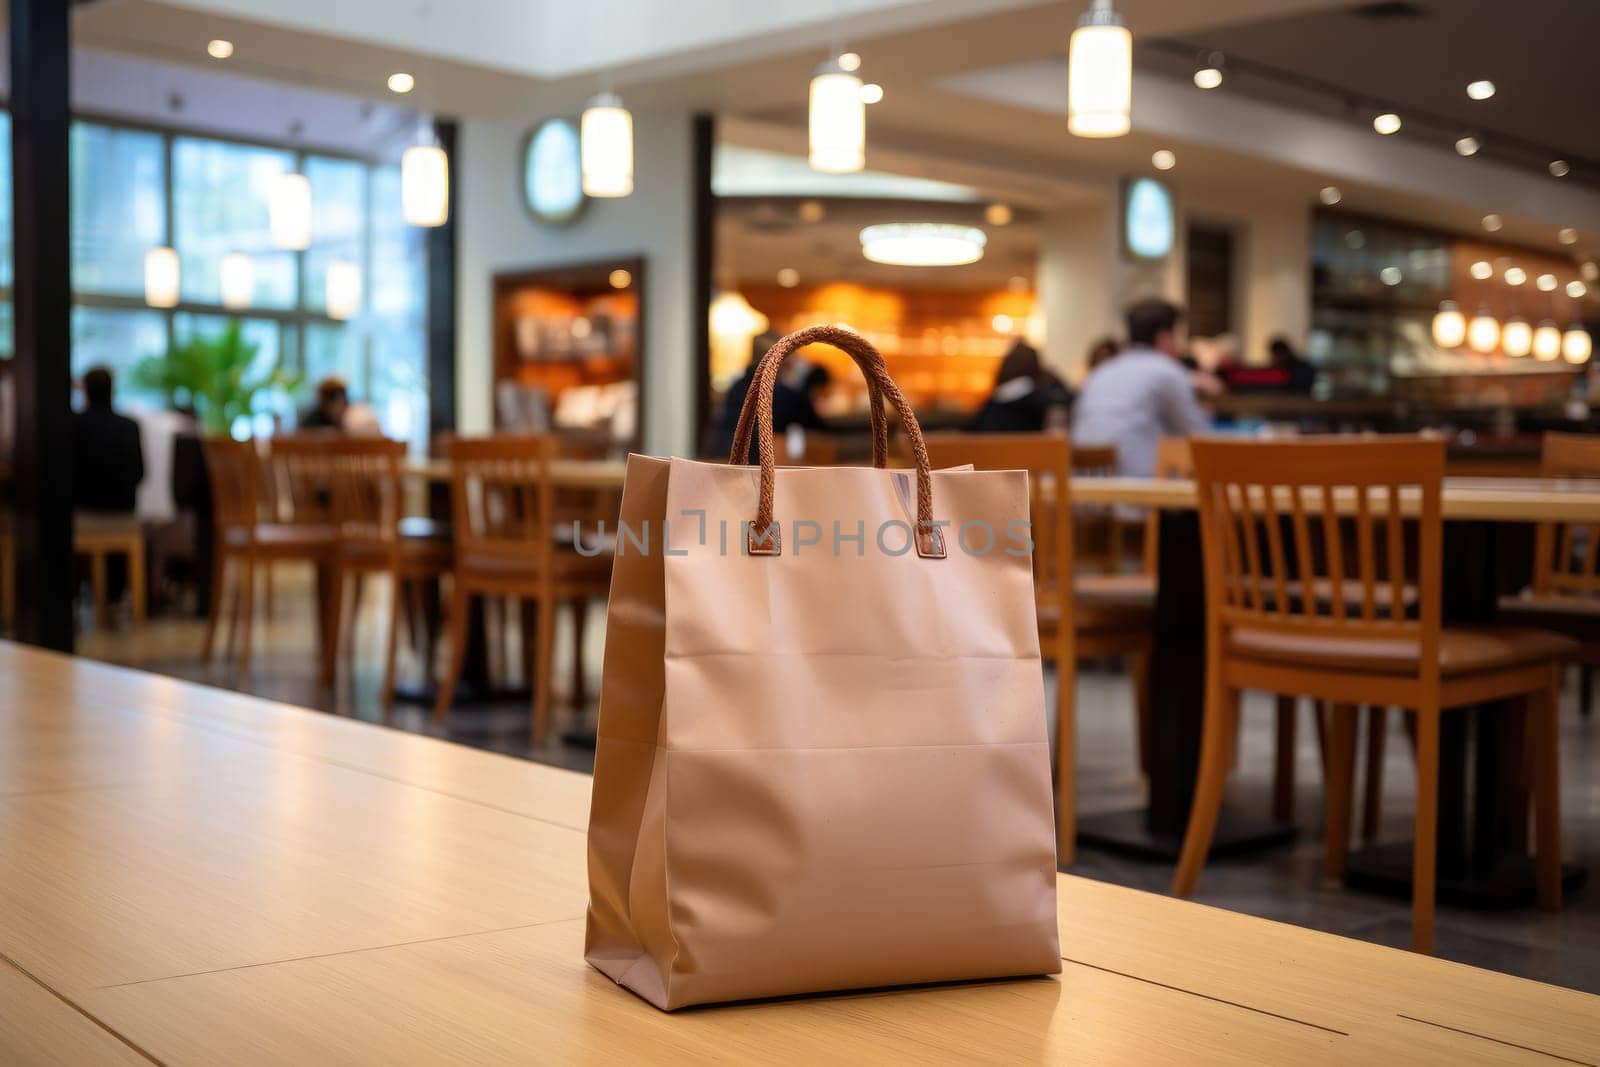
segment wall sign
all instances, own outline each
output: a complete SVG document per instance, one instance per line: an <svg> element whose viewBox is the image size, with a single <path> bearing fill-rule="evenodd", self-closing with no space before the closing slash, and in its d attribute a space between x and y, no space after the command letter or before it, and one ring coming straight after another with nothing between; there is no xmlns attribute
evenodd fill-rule
<svg viewBox="0 0 1600 1067"><path fill-rule="evenodd" d="M527 139L523 162L522 185L525 204L537 220L552 224L566 224L576 219L587 203L582 188L580 141L576 125L568 119L555 118L546 121L533 130Z"/></svg>
<svg viewBox="0 0 1600 1067"><path fill-rule="evenodd" d="M1174 246L1176 227L1175 211L1172 193L1168 186L1152 178L1140 177L1124 183L1123 212L1123 246L1127 255L1139 260L1160 260L1170 254Z"/></svg>

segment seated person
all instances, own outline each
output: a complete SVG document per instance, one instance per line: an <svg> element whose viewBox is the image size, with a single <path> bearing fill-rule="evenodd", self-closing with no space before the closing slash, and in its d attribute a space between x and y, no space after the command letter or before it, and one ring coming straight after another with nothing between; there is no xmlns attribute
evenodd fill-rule
<svg viewBox="0 0 1600 1067"><path fill-rule="evenodd" d="M774 439L782 436L792 425L808 430L825 430L828 426L816 408L816 400L832 381L827 368L793 357L786 363L775 385L772 402ZM756 338L752 345L752 358L741 377L730 386L724 398L722 411L712 445L714 455L719 458L730 452L742 408L752 382L755 367L761 356L781 338L778 334L768 333ZM756 441L752 438L747 462L753 465L759 462Z"/></svg>
<svg viewBox="0 0 1600 1067"><path fill-rule="evenodd" d="M112 407L113 377L108 368L96 367L86 373L81 381L86 407L73 416L73 499L75 509L88 512L131 515L135 511L136 492L145 474L140 429L135 420L116 413Z"/></svg>
<svg viewBox="0 0 1600 1067"><path fill-rule="evenodd" d="M1024 341L1017 340L1002 360L991 392L971 426L973 432L1014 433L1040 432L1048 428L1064 428L1073 398L1064 383L1043 367L1038 351Z"/></svg>
<svg viewBox="0 0 1600 1067"><path fill-rule="evenodd" d="M299 421L299 428L303 430L325 429L342 430L345 416L350 407L347 384L341 375L328 375L317 384L315 405L303 413Z"/></svg>

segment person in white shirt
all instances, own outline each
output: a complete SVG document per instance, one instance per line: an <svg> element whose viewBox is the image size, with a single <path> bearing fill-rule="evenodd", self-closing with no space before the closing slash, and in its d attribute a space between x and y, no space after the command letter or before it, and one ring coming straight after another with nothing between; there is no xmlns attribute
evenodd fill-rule
<svg viewBox="0 0 1600 1067"><path fill-rule="evenodd" d="M1168 302L1152 299L1137 303L1127 310L1128 346L1093 369L1085 379L1073 411L1072 441L1084 445L1115 445L1117 452L1117 473L1122 476L1149 477L1154 476L1158 443L1162 436L1187 436L1208 430L1211 420L1196 401L1188 373L1179 361L1181 351L1178 332L1181 310Z"/></svg>

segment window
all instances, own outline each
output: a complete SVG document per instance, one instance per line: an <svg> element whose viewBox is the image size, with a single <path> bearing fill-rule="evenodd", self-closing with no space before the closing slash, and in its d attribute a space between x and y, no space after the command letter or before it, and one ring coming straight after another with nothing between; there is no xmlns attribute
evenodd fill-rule
<svg viewBox="0 0 1600 1067"><path fill-rule="evenodd" d="M103 366L111 370L117 379L117 397L119 403L135 402L152 406L160 406L167 399L159 394L140 391L129 380L128 372L143 358L164 353L167 346L166 315L153 309L132 309L86 306L79 304L73 307L71 318L72 350L72 371L75 379L93 367Z"/></svg>
<svg viewBox="0 0 1600 1067"><path fill-rule="evenodd" d="M363 266L367 209L367 167L356 161L308 156L303 170L311 184L313 205L312 244L305 254L305 289L302 300L305 307L325 312L328 264L335 260L345 260Z"/></svg>
<svg viewBox="0 0 1600 1067"><path fill-rule="evenodd" d="M251 307L289 309L297 303L297 265L295 253L275 249L270 232L269 202L274 178L293 169L293 154L282 150L178 135L173 142L174 245L180 257L180 290L183 301L214 305L221 304L220 270L223 256L238 251L250 256L255 267Z"/></svg>
<svg viewBox="0 0 1600 1067"><path fill-rule="evenodd" d="M143 258L149 249L166 243L165 168L165 144L160 133L79 122L72 126L70 145L70 195L71 199L72 283L75 292L125 296L143 296Z"/></svg>

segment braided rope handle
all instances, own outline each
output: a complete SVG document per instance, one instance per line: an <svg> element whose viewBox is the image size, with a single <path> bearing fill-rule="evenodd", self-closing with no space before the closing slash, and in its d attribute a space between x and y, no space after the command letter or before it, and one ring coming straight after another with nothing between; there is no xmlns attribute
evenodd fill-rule
<svg viewBox="0 0 1600 1067"><path fill-rule="evenodd" d="M826 325L806 328L782 337L758 361L741 413L729 462L741 463L747 455L752 424L760 462L760 490L756 517L749 534L748 549L751 555L779 555L780 548L779 532L773 524L775 469L772 420L772 395L780 368L792 351L813 343L828 343L853 357L867 381L873 420L875 466L886 466L888 432L884 401L895 405L915 459L917 490L917 520L914 537L919 557L942 558L945 554L944 541L934 521L930 460L914 411L890 376L880 352L864 338L850 330Z"/></svg>

